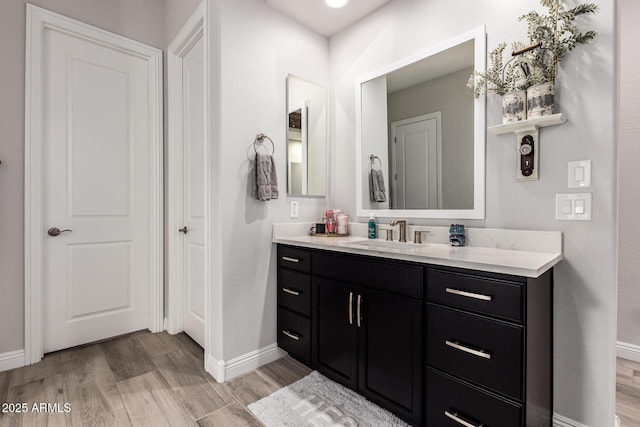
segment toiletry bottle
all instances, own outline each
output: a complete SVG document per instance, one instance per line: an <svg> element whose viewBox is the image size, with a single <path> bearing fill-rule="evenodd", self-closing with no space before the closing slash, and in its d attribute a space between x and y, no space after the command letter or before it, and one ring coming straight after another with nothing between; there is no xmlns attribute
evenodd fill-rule
<svg viewBox="0 0 640 427"><path fill-rule="evenodd" d="M377 238L377 226L374 214L372 212L369 217L368 226L368 237L369 239L373 239Z"/></svg>

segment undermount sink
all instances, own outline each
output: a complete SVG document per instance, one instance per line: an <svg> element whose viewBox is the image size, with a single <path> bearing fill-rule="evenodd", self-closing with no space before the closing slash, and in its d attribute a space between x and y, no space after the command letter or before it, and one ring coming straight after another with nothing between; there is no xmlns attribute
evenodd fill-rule
<svg viewBox="0 0 640 427"><path fill-rule="evenodd" d="M363 247L373 249L410 249L425 245L414 244L413 242L409 242L389 241L378 239L367 239L365 240L357 241L349 243L351 245Z"/></svg>

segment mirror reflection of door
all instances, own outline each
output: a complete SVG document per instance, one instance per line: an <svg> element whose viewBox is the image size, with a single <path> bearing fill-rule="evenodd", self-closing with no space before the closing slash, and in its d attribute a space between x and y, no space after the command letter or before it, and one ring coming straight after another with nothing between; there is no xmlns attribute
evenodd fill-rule
<svg viewBox="0 0 640 427"><path fill-rule="evenodd" d="M392 208L399 209L440 209L442 204L441 153L441 136L439 130L441 126L441 112L437 112L392 123L392 145L391 156L392 182L391 192L392 198Z"/></svg>
<svg viewBox="0 0 640 427"><path fill-rule="evenodd" d="M287 79L287 194L298 196L325 196L327 185L327 93L325 88L290 74Z"/></svg>
<svg viewBox="0 0 640 427"><path fill-rule="evenodd" d="M288 144L288 188L290 194L308 194L308 181L306 178L308 174L307 167L308 163L307 159L308 153L307 116L307 107L304 105L296 105L289 111Z"/></svg>

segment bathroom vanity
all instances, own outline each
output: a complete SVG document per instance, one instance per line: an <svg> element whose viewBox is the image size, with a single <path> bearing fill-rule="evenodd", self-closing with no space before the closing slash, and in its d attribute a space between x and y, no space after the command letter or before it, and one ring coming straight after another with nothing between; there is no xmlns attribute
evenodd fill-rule
<svg viewBox="0 0 640 427"><path fill-rule="evenodd" d="M549 426L552 418L552 267L563 258L559 253L522 252L487 248L449 248L444 245L390 245L361 242L353 238L316 238L305 236L298 238L273 238L278 245L278 345L296 359L326 376L354 390L413 425L444 426ZM493 250L509 266L491 265L486 259ZM434 254L451 249L449 258ZM522 259L521 267L514 266L514 259ZM528 258L539 256L534 265Z"/></svg>

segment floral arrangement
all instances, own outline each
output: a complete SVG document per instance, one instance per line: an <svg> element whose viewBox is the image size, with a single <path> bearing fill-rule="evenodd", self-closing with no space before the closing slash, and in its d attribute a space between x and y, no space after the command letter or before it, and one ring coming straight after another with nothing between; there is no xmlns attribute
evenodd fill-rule
<svg viewBox="0 0 640 427"><path fill-rule="evenodd" d="M475 71L469 79L468 86L473 89L476 97L484 93L494 93L501 95L518 90L524 90L533 85L556 81L559 63L578 45L587 43L596 37L597 33L591 30L582 32L574 21L581 15L597 13L597 5L585 2L567 10L566 0L540 0L542 5L547 8L547 14L541 14L536 11L531 11L519 17L519 22L526 21L529 46L519 42L512 43L513 58L504 65L503 56L507 43L501 43L489 53L490 67L484 72Z"/></svg>

